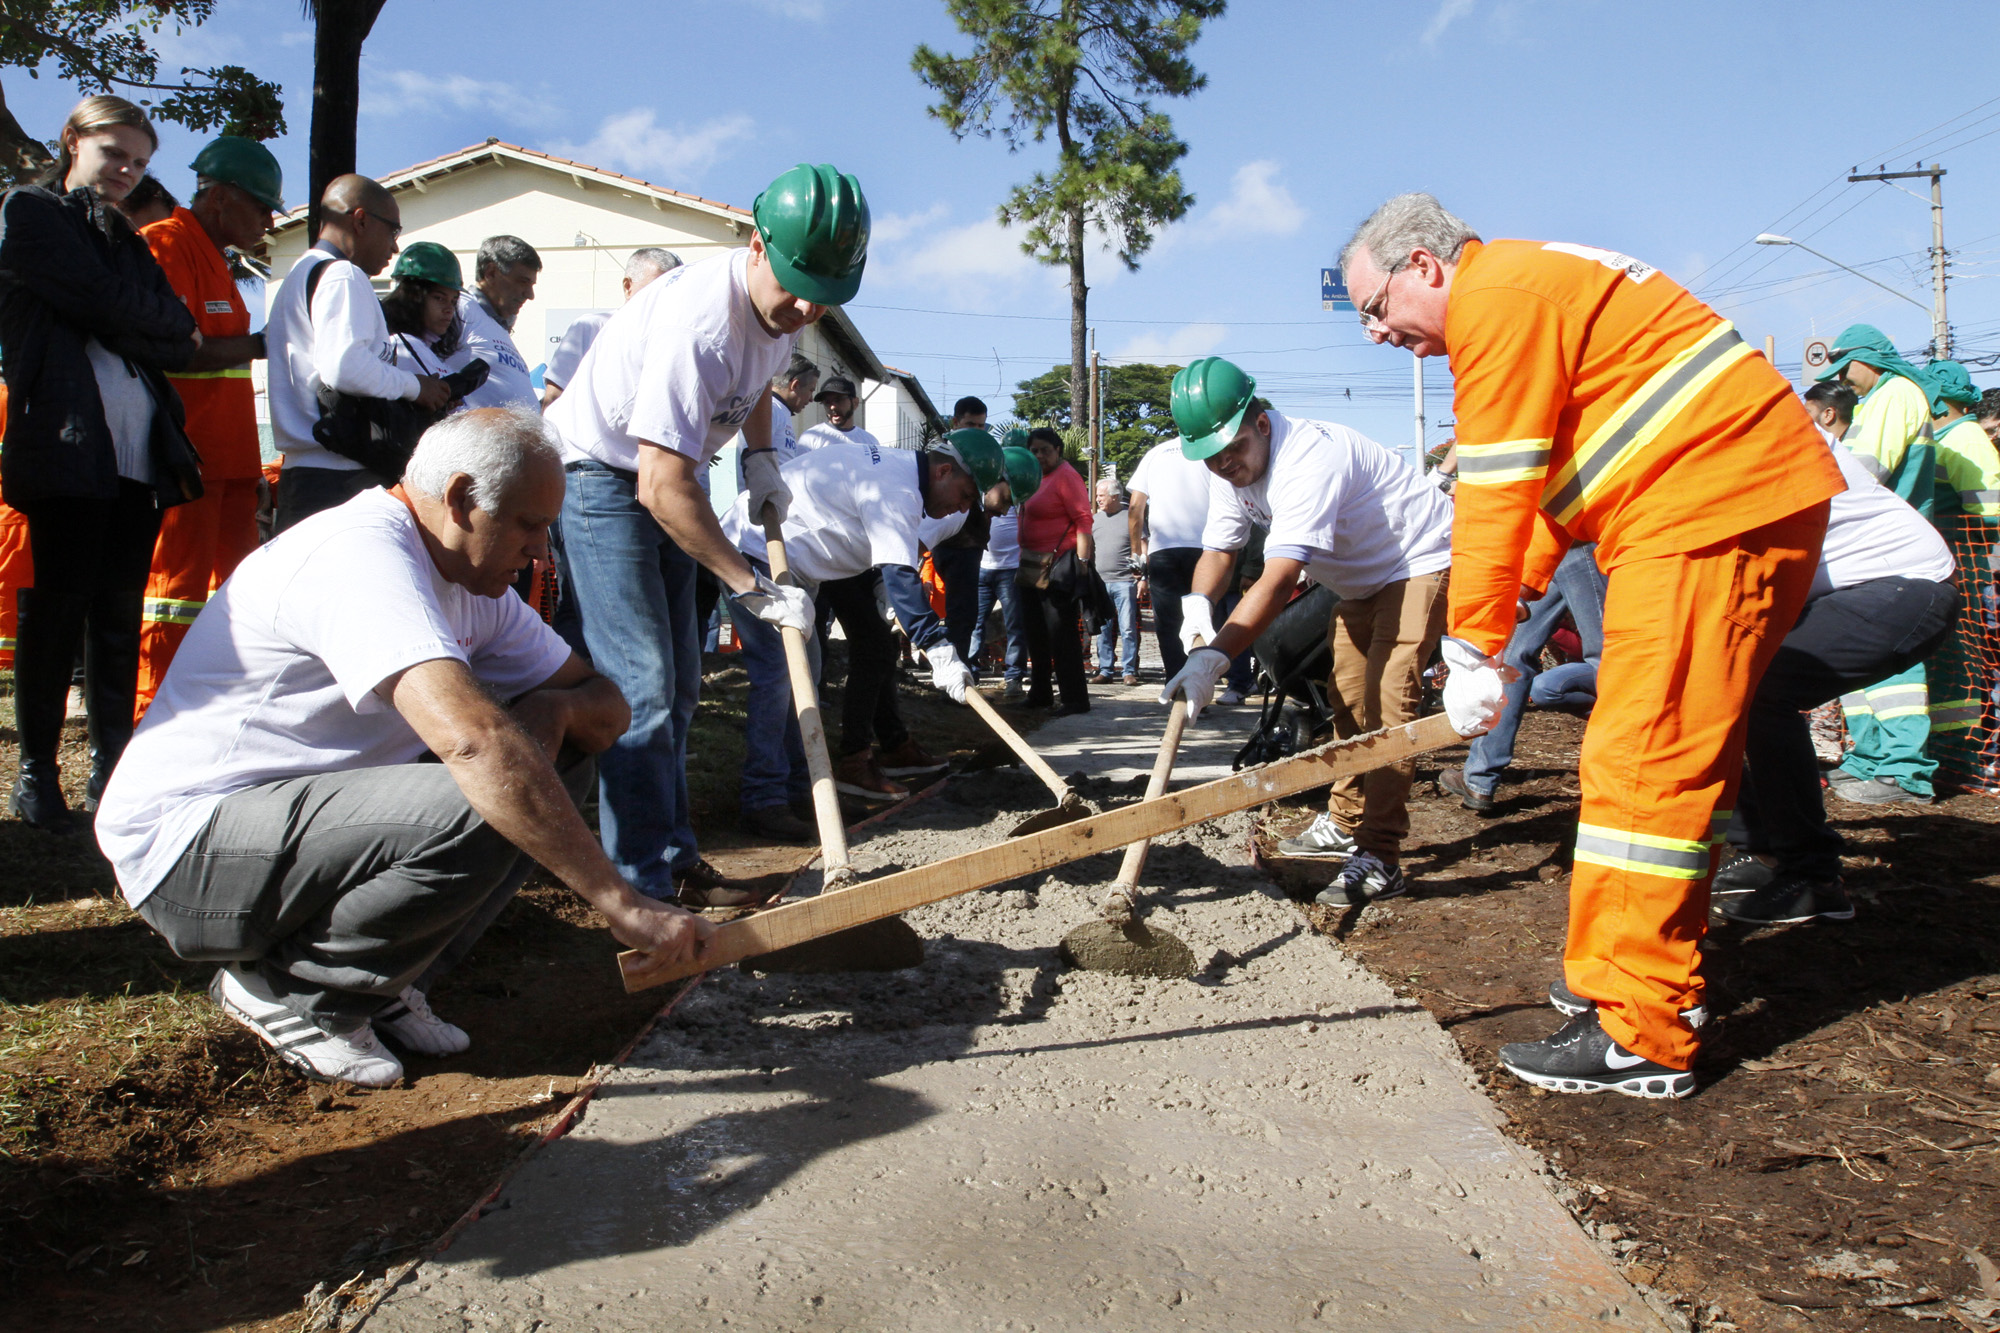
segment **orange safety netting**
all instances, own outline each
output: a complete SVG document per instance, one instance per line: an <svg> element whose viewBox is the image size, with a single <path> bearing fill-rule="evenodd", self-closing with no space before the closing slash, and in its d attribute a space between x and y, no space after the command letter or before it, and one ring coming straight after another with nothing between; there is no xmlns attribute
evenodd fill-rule
<svg viewBox="0 0 2000 1333"><path fill-rule="evenodd" d="M1930 755L1940 765L1940 774L1961 790L2000 797L2000 598L1996 598L1994 558L2000 530L1977 516L1959 516L1943 530L1957 563L1961 600L1957 623L1945 644L1927 663L1930 703Z"/></svg>

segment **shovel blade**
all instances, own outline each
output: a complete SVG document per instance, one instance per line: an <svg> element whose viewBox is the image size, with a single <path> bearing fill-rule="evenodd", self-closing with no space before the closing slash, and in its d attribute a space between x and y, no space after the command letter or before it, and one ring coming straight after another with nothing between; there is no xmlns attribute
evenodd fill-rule
<svg viewBox="0 0 2000 1333"><path fill-rule="evenodd" d="M1010 831L1009 837L1021 837L1040 832L1092 816L1097 813L1096 808L1072 794L1055 808L1037 813L1016 824Z"/></svg>

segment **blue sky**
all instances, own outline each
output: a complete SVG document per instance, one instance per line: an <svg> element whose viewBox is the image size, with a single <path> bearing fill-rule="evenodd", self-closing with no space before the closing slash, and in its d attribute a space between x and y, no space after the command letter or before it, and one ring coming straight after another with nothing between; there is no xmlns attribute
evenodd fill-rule
<svg viewBox="0 0 2000 1333"><path fill-rule="evenodd" d="M1194 49L1210 87L1168 108L1191 149L1183 174L1198 203L1132 274L1106 254L1093 263L1092 313L1104 355L1152 361L1229 354L1257 376L1281 409L1345 421L1391 444L1411 439L1410 358L1364 342L1351 313L1321 313L1317 277L1356 221L1397 190L1428 188L1487 235L1575 241L1621 250L1656 264L1715 303L1755 343L1774 335L1780 364L1797 363L1804 338L1868 319L1913 352L1930 338L1926 312L1796 250L1749 245L1760 230L1790 234L1928 305L1929 208L1887 186L1844 184L1849 168L1943 160L1953 323L1962 356L1999 355L2000 189L2000 100L1977 70L2000 36L2000 5L1934 4L1910 25L1881 4L1608 3L1597 0L1437 0L1338 4L1240 0ZM977 392L1003 414L1014 382L1068 359L1067 295L1059 271L1037 268L993 221L993 207L1048 156L949 138L908 64L918 41L963 50L940 0L686 0L677 4L388 1L365 55L360 169L379 174L492 135L743 205L793 161L832 161L864 181L877 226L868 277L850 310L877 349L943 400ZM311 34L290 0L221 0L210 24L164 43L167 65L238 62L284 84L293 132L276 145L295 201L304 186ZM76 94L55 80L6 72L8 105L30 130L51 134ZM197 137L167 125L159 174L184 190ZM1431 439L1450 418L1446 370L1430 364ZM1974 366L1976 381L2000 384L2000 370Z"/></svg>

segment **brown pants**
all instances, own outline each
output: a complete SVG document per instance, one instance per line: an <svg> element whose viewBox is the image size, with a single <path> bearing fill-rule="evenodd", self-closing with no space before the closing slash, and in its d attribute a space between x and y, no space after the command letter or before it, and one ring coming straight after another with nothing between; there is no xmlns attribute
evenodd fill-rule
<svg viewBox="0 0 2000 1333"><path fill-rule="evenodd" d="M1368 598L1340 600L1329 622L1328 639L1333 661L1328 693L1335 735L1341 738L1416 720L1422 697L1421 674L1447 623L1447 572L1440 571L1390 583ZM1394 865L1409 829L1407 798L1416 771L1414 760L1336 780L1329 793L1328 810L1337 826L1354 837L1359 847Z"/></svg>

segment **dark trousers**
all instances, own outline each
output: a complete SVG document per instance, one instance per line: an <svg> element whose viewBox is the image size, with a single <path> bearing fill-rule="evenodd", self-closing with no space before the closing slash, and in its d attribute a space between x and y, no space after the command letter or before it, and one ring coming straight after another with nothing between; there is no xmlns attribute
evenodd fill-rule
<svg viewBox="0 0 2000 1333"><path fill-rule="evenodd" d="M947 545L932 549L933 566L943 583L945 591L945 624L947 637L963 662L971 663L974 627L979 617L979 587L981 547Z"/></svg>
<svg viewBox="0 0 2000 1333"><path fill-rule="evenodd" d="M535 864L473 812L449 771L439 763L415 763L298 777L247 789L226 797L168 875L137 909L183 959L229 962L252 993L281 1003L328 1032L352 1031L411 984L425 990L466 955L523 884ZM572 799L580 801L596 777L593 760L566 750L560 776Z"/></svg>
<svg viewBox="0 0 2000 1333"><path fill-rule="evenodd" d="M286 465L282 470L277 490L274 536L313 514L342 505L369 488L394 485L394 479L386 479L368 469L337 469L322 467Z"/></svg>
<svg viewBox="0 0 2000 1333"><path fill-rule="evenodd" d="M109 771L133 731L143 600L161 516L150 487L121 478L116 499L49 498L20 506L27 519L35 575L33 587L20 589L15 668L17 723L22 759L47 766L56 762L75 657L81 642L85 654L86 694L94 764Z"/></svg>
<svg viewBox="0 0 2000 1333"><path fill-rule="evenodd" d="M1171 680L1185 665L1186 653L1179 641L1182 622L1181 598L1192 591L1192 578L1202 553L1201 548L1175 548L1148 553L1147 570L1158 645L1162 657L1165 678Z"/></svg>
<svg viewBox="0 0 2000 1333"><path fill-rule="evenodd" d="M1830 593L1810 602L1795 628L1787 635L1763 677L1749 709L1745 773L1728 839L1734 846L1775 857L1781 870L1822 881L1838 876L1843 842L1826 820L1817 764L1804 712L1899 673L1934 653L1947 637L1956 618L1958 595L1955 583L1887 577Z"/></svg>
<svg viewBox="0 0 2000 1333"><path fill-rule="evenodd" d="M825 611L840 623L848 645L849 666L842 709L842 734L837 753L842 757L863 751L872 743L885 750L895 750L910 736L899 714L896 700L897 644L879 610L875 592L880 580L879 570L871 569L864 574L821 584L819 600Z"/></svg>
<svg viewBox="0 0 2000 1333"><path fill-rule="evenodd" d="M1089 698L1078 604L1074 594L1066 597L1021 581L1017 586L1029 658L1030 678L1028 701L1031 705L1052 703L1058 691L1064 708L1087 709Z"/></svg>

